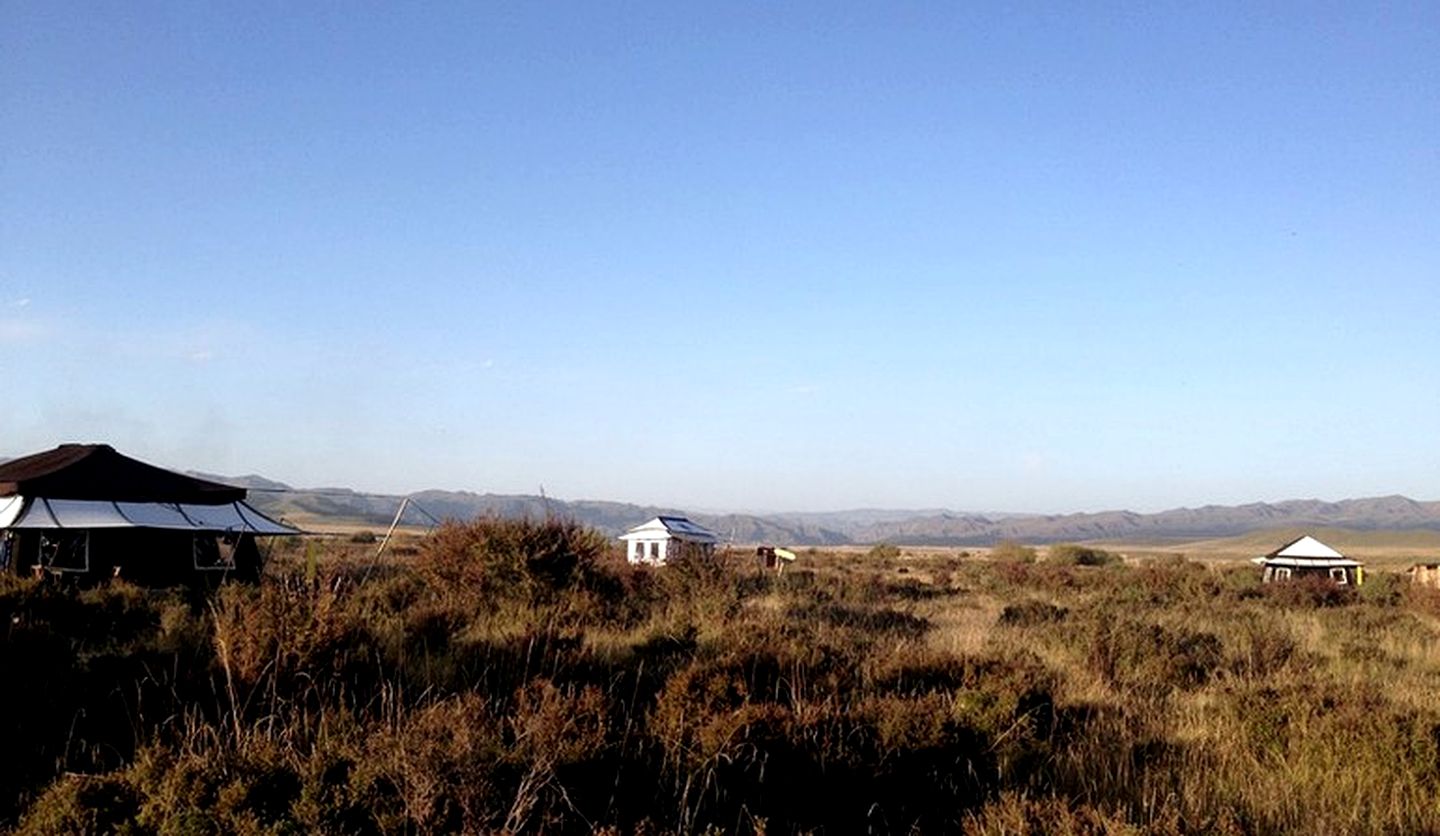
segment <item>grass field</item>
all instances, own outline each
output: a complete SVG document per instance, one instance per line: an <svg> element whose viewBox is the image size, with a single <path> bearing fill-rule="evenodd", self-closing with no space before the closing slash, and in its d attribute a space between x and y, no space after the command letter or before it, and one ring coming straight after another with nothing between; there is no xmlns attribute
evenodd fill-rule
<svg viewBox="0 0 1440 836"><path fill-rule="evenodd" d="M0 662L14 686L0 693L7 758L0 762L0 818L21 833L301 833L598 832L623 833L1402 833L1440 831L1440 595L1408 587L1395 569L1436 553L1423 534L1316 536L1382 563L1362 590L1298 583L1262 585L1247 558L1283 543L1284 536L1190 544L1113 544L1113 549L924 549L808 551L782 576L764 573L740 550L718 560L652 569L627 567L607 539L571 524L484 521L401 538L384 558L346 536L282 542L261 584L200 593L143 590L119 583L81 591L14 579L0 580Z"/></svg>
<svg viewBox="0 0 1440 836"><path fill-rule="evenodd" d="M1440 561L1440 532L1424 530L1408 531L1362 531L1322 527L1318 528L1284 528L1224 538L1162 542L1097 542L1101 547L1138 556L1166 554L1180 554L1189 559L1212 561L1240 561L1266 553L1302 535L1311 535L1347 555L1363 561L1376 563L1375 568L1406 568L1415 562Z"/></svg>
<svg viewBox="0 0 1440 836"><path fill-rule="evenodd" d="M1295 538L1308 534L1317 538L1348 555L1371 564L1373 569L1402 571L1417 562L1440 562L1440 532L1424 530L1365 531L1323 528L1282 528L1229 537L1204 539L1174 538L1129 541L1115 540L1081 541L1085 545L1113 552L1132 562L1161 559L1181 559L1218 565L1245 563L1253 557L1267 553ZM900 550L908 556L934 558L964 557L987 558L992 548L971 546L917 546L899 545ZM826 552L839 555L862 555L871 551L872 545L827 547ZM1046 546L1035 547L1042 555Z"/></svg>

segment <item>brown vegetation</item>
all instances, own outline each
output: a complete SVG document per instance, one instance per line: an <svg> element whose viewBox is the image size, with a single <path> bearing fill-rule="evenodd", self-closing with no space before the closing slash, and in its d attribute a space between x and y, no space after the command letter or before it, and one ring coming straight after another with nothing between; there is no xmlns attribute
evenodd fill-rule
<svg viewBox="0 0 1440 836"><path fill-rule="evenodd" d="M1405 590L1384 574L1357 592L1303 584L1261 586L1251 566L1215 570L1180 560L1125 565L1084 553L1040 561L1013 545L996 561L945 556L809 554L785 576L761 573L747 555L655 569L627 567L604 539L576 524L488 520L442 528L414 554L373 566L364 549L336 559L349 543L290 544L259 586L228 585L209 597L116 584L83 591L12 579L0 580L0 668L9 674L0 697L0 727L9 757L0 760L0 816L22 833L197 833L702 832L1241 833L1432 832L1440 829L1440 709L1432 699L1440 671L1435 593Z"/></svg>

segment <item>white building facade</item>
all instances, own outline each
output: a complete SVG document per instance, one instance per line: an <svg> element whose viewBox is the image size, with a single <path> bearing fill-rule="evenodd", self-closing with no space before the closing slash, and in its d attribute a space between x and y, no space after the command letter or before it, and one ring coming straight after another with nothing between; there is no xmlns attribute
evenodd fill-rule
<svg viewBox="0 0 1440 836"><path fill-rule="evenodd" d="M713 532L683 517L669 516L659 516L626 532L620 539L626 542L627 561L632 564L663 565L670 561L692 557L706 557L712 555L718 538Z"/></svg>

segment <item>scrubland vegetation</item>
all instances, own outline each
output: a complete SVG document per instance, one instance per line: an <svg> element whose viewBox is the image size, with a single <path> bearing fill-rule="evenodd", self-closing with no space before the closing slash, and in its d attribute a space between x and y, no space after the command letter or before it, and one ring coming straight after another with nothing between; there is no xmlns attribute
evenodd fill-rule
<svg viewBox="0 0 1440 836"><path fill-rule="evenodd" d="M1339 833L1440 831L1440 599L1379 572L1359 591L1298 583L1262 587L1252 566L1214 569L1177 559L1136 564L1080 547L1046 554L1007 544L1000 558L808 553L782 576L762 573L745 555L655 569L628 567L603 537L572 524L489 521L444 527L408 553L372 567L359 547L340 541L285 544L259 586L227 585L212 593L144 590L118 582L83 591L11 578L1 579L0 819L20 833L447 833L452 832Z"/></svg>

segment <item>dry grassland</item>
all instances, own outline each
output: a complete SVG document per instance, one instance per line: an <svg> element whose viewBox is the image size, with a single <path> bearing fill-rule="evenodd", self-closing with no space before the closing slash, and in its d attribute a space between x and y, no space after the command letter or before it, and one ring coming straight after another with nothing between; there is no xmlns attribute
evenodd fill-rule
<svg viewBox="0 0 1440 836"><path fill-rule="evenodd" d="M762 572L745 553L660 569L628 568L607 539L570 524L488 521L402 538L378 561L372 544L332 537L280 542L261 586L228 585L211 594L143 590L119 583L81 591L16 580L0 582L0 664L34 688L0 691L8 758L0 763L0 815L22 833L449 833L453 832L694 833L1403 833L1440 832L1440 593L1407 587L1392 569L1433 553L1423 538L1321 538L1383 564L1360 591L1303 583L1263 585L1246 559L1280 542L1113 545L1126 559L1078 549L906 549L876 557L857 550L809 550L782 576Z"/></svg>

